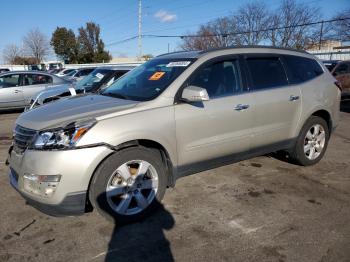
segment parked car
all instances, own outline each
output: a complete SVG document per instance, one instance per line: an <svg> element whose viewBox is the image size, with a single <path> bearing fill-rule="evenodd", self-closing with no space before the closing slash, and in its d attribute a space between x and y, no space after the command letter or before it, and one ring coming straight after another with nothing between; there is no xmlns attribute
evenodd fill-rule
<svg viewBox="0 0 350 262"><path fill-rule="evenodd" d="M159 205L168 186L174 186L176 179L189 174L279 150L286 150L295 163L306 166L316 164L324 156L331 133L338 124L339 118L340 90L335 84L335 79L322 64L310 54L294 50L261 47L241 48L172 53L159 56L134 69L100 93L63 99L20 115L16 122L13 145L8 155L10 182L30 204L46 213L54 215L82 214L90 204L108 219L116 219L118 223L127 223L139 220Z"/></svg>
<svg viewBox="0 0 350 262"><path fill-rule="evenodd" d="M64 69L61 71L57 73L55 74L60 77L64 76L73 71L77 69L73 69L71 68L69 69Z"/></svg>
<svg viewBox="0 0 350 262"><path fill-rule="evenodd" d="M92 72L95 68L93 67L91 68L85 68L75 69L62 77L70 81L78 81L80 80Z"/></svg>
<svg viewBox="0 0 350 262"><path fill-rule="evenodd" d="M342 60L323 60L322 62L330 72L334 69L334 67Z"/></svg>
<svg viewBox="0 0 350 262"><path fill-rule="evenodd" d="M0 68L0 74L6 72L8 72L11 71L7 68Z"/></svg>
<svg viewBox="0 0 350 262"><path fill-rule="evenodd" d="M343 90L343 94L347 94L347 96L350 92L350 60L346 61L343 61L338 63L336 67L333 69L332 74L341 84Z"/></svg>
<svg viewBox="0 0 350 262"><path fill-rule="evenodd" d="M39 93L34 97L32 99L29 106L26 107L26 111L42 105L65 97L74 96L79 94L88 93L99 92L103 89L111 85L115 80L119 78L126 73L136 67L134 66L115 66L111 67L103 67L97 68L84 78L76 83L75 85L67 86L60 86L43 91Z"/></svg>
<svg viewBox="0 0 350 262"><path fill-rule="evenodd" d="M12 72L4 73L0 74L0 110L6 109L23 108L28 105L29 105L32 97L43 90L56 86L69 85L70 82L51 74L43 72L33 71L10 71Z"/></svg>

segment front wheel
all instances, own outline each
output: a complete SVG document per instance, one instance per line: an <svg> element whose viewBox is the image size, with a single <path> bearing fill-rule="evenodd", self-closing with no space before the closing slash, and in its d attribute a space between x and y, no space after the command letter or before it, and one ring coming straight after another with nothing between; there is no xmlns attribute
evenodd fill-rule
<svg viewBox="0 0 350 262"><path fill-rule="evenodd" d="M298 164L306 166L315 164L320 161L325 153L328 144L329 136L329 129L326 121L322 118L316 116L312 116L304 125L298 137L295 145L290 154L293 160L297 162Z"/></svg>
<svg viewBox="0 0 350 262"><path fill-rule="evenodd" d="M97 169L90 186L89 197L94 208L96 208L101 215L120 224L124 224L138 221L158 206L164 195L166 187L166 171L159 151L151 149L135 147L126 149L116 153L107 158Z"/></svg>

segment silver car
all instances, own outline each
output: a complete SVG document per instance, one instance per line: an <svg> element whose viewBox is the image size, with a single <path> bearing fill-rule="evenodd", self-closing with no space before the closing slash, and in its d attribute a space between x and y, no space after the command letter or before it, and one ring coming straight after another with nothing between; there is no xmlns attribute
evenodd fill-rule
<svg viewBox="0 0 350 262"><path fill-rule="evenodd" d="M4 73L0 74L0 110L7 109L23 108L30 104L31 98L35 95L44 90L54 86L70 85L70 82L51 74L43 72L33 71L10 71L12 72Z"/></svg>
<svg viewBox="0 0 350 262"><path fill-rule="evenodd" d="M175 186L175 181L182 176L279 150L285 150L296 164L305 166L315 164L321 160L326 150L330 135L339 122L340 91L333 77L324 65L313 56L305 52L263 47L241 47L204 51L172 53L156 57L128 73L100 94L78 96L52 103L24 113L16 121L13 144L8 156L10 182L30 204L49 214L56 215L69 215L83 213L90 205L107 218L123 223L139 220L159 205L167 187Z"/></svg>

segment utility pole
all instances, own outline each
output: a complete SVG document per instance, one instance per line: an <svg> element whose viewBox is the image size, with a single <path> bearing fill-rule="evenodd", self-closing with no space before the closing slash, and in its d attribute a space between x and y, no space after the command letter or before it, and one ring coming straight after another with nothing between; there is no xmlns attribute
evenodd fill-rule
<svg viewBox="0 0 350 262"><path fill-rule="evenodd" d="M319 50L321 50L322 41L323 33L323 29L324 21L321 22L321 27L319 41Z"/></svg>
<svg viewBox="0 0 350 262"><path fill-rule="evenodd" d="M139 56L139 60L143 59L142 58L142 37L141 33L142 21L142 0L138 0L138 46Z"/></svg>

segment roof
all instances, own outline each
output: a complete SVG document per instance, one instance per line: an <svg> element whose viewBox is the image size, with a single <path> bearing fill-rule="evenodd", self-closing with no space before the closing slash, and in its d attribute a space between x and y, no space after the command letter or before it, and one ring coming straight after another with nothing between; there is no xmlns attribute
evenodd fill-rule
<svg viewBox="0 0 350 262"><path fill-rule="evenodd" d="M175 52L163 54L156 57L157 58L161 57L162 58L174 58L179 59L194 58L198 58L200 54L203 51L178 51L180 52Z"/></svg>
<svg viewBox="0 0 350 262"><path fill-rule="evenodd" d="M204 54L222 50L228 50L245 49L249 48L253 49L260 49L277 50L275 51L281 50L292 51L307 54L307 52L302 50L298 50L290 48L274 47L270 46L252 45L247 45L245 46L232 46L228 47L216 48L206 50L194 51L183 51L164 54L157 56L158 59L158 57L165 58L178 58L182 59L185 58L197 58Z"/></svg>
<svg viewBox="0 0 350 262"><path fill-rule="evenodd" d="M114 65L112 66L105 66L95 68L97 69L102 69L117 70L131 70L137 67L137 65L120 65L116 66Z"/></svg>
<svg viewBox="0 0 350 262"><path fill-rule="evenodd" d="M52 76L56 76L55 75L44 71L32 70L17 70L19 71L13 70L15 71L9 71L1 73L0 75L15 74L43 74Z"/></svg>

